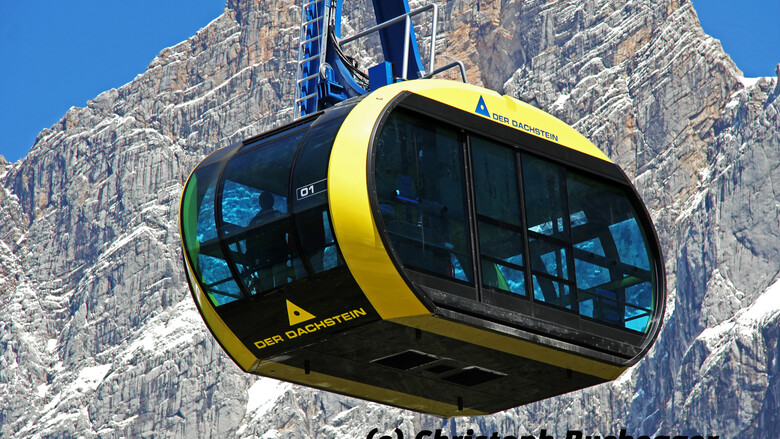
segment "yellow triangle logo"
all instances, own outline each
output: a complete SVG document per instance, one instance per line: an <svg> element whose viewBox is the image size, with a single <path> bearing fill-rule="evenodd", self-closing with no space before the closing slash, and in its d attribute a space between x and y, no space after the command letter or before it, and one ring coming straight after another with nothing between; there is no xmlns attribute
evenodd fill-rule
<svg viewBox="0 0 780 439"><path fill-rule="evenodd" d="M315 318L315 316L294 304L288 300L286 300L287 309L290 326Z"/></svg>

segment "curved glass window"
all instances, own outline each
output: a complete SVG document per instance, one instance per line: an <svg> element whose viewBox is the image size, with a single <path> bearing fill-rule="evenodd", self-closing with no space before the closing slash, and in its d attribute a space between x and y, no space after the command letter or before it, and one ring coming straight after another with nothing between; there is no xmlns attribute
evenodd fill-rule
<svg viewBox="0 0 780 439"><path fill-rule="evenodd" d="M378 213L398 262L414 272L413 282L458 297L449 302L444 294L441 304L479 313L458 301L464 298L526 314L558 316L557 324L579 327L582 320L591 320L614 327L647 334L655 318L658 284L647 227L631 203L635 197L624 183L572 169L566 161L554 161L515 145L499 142L486 135L458 130L416 112L398 109L387 118L375 143L374 172Z"/></svg>
<svg viewBox="0 0 780 439"><path fill-rule="evenodd" d="M290 173L294 157L301 140L306 132L306 125L282 137L241 152L232 158L227 165L220 183L221 197L219 224L221 236L226 250L225 256L235 276L250 295L276 288L307 275L297 253L288 206Z"/></svg>
<svg viewBox="0 0 780 439"><path fill-rule="evenodd" d="M551 162L533 156L522 154L524 191L525 196L531 272L532 276L533 296L535 300L566 309L572 309L574 302L570 257L571 253L570 248L569 216L566 202L565 169Z"/></svg>
<svg viewBox="0 0 780 439"><path fill-rule="evenodd" d="M470 239L467 216L462 154L463 144L457 131L422 118L409 116L401 112L393 112L385 123L377 142L375 161L375 178L378 202L385 227L393 248L404 265L439 276L467 282L473 282L473 272Z"/></svg>
<svg viewBox="0 0 780 439"><path fill-rule="evenodd" d="M507 147L496 144L480 137L475 136L471 138L472 161L480 259L483 286L525 296L526 280L524 269L524 245L517 165L514 151Z"/></svg>
<svg viewBox="0 0 780 439"><path fill-rule="evenodd" d="M229 304L245 297L277 289L298 280L335 268L344 263L337 247L328 211L327 183L328 162L335 137L347 113L347 109L322 113L315 119L246 141L243 145L216 152L202 162L189 180L183 194L180 217L185 251L191 262L196 279L215 306Z"/></svg>
<svg viewBox="0 0 780 439"><path fill-rule="evenodd" d="M214 201L216 190L216 184L221 166L217 165L211 165L196 170L190 178L182 200L182 232L185 245L194 272L198 279L192 279L200 284L214 306L230 303L242 297L242 293L233 278L227 263L224 259L217 233L214 211Z"/></svg>
<svg viewBox="0 0 780 439"><path fill-rule="evenodd" d="M572 213L572 226L573 248L580 314L637 331L643 332L648 329L655 306L653 302L653 284L647 239L640 225L636 211L623 191L574 172L569 172L567 182L569 197L569 206Z"/></svg>
<svg viewBox="0 0 780 439"><path fill-rule="evenodd" d="M338 251L330 223L327 202L327 176L329 159L335 137L343 121L344 116L326 120L319 120L313 126L301 147L293 174L293 183L294 197L292 201L295 225L304 258L309 264L313 273L321 273L344 263Z"/></svg>

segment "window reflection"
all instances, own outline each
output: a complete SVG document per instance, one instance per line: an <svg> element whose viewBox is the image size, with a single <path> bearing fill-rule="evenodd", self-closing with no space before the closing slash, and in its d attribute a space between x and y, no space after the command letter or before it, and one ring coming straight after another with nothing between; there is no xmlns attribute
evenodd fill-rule
<svg viewBox="0 0 780 439"><path fill-rule="evenodd" d="M533 232L553 238L569 242L569 227L566 203L565 180L564 169L560 166L533 156L522 154L522 165L528 229Z"/></svg>
<svg viewBox="0 0 780 439"><path fill-rule="evenodd" d="M477 212L479 243L482 272L482 282L484 286L524 296L526 287L523 256L524 250L517 167L515 153L511 148L492 142L474 135L471 139L475 198Z"/></svg>
<svg viewBox="0 0 780 439"><path fill-rule="evenodd" d="M343 260L337 248L326 206L317 207L295 214L295 221L304 256L311 266L313 272L318 273L329 270L339 265L343 264Z"/></svg>
<svg viewBox="0 0 780 439"><path fill-rule="evenodd" d="M235 301L243 297L242 293L233 278L227 263L223 257L221 247L217 236L214 207L214 198L216 190L216 182L220 169L219 165L212 165L197 170L190 178L183 199L182 208L184 212L182 224L182 233L195 276L214 306L218 306Z"/></svg>
<svg viewBox="0 0 780 439"><path fill-rule="evenodd" d="M547 304L573 310L574 299L572 279L570 222L574 222L575 218L569 216L566 200L565 181L566 172L563 167L534 156L523 154L522 161L524 196L525 195L530 264L533 280L534 299Z"/></svg>
<svg viewBox="0 0 780 439"><path fill-rule="evenodd" d="M230 160L225 169L222 182L221 216L222 224L221 236L228 250L225 256L239 280L250 294L255 294L273 289L306 276L305 268L296 250L288 207L289 179L293 158L307 126L304 126L282 137L275 137L272 142L247 148Z"/></svg>
<svg viewBox="0 0 780 439"><path fill-rule="evenodd" d="M518 311L522 305L518 302L502 302L499 297L513 296L574 312L610 325L646 332L656 305L653 301L654 288L647 239L624 189L604 183L554 162L472 134L467 134L471 164L474 218L469 230L466 212L461 157L462 144L456 132L423 117L396 112L389 117L379 137L375 162L375 178L379 211L391 243L403 266L453 279L471 281L473 268L468 233L474 230L482 294L473 296L492 303L512 303Z"/></svg>
<svg viewBox="0 0 780 439"><path fill-rule="evenodd" d="M226 304L242 298L243 296L237 284L233 279L227 264L224 259L201 253L198 255L199 263L199 267L202 272L201 282L207 294L216 306Z"/></svg>
<svg viewBox="0 0 780 439"><path fill-rule="evenodd" d="M441 276L471 282L472 269L463 180L462 144L456 132L422 118L410 116L397 112L392 114L386 122L379 138L376 155L376 187L380 211L391 243L403 264Z"/></svg>
<svg viewBox="0 0 780 439"><path fill-rule="evenodd" d="M531 270L533 274L534 299L555 306L572 309L573 295L568 280L571 278L568 259L570 253L568 246L551 242L542 238L529 238L530 260Z"/></svg>
<svg viewBox="0 0 780 439"><path fill-rule="evenodd" d="M652 302L652 280L647 242L638 222L636 213L623 191L575 172L569 172L567 183L570 209L578 214L581 219L572 229L580 315L589 317L642 332L647 330L654 306Z"/></svg>
<svg viewBox="0 0 780 439"><path fill-rule="evenodd" d="M342 116L325 120L321 119L314 123L309 133L305 139L298 154L293 175L294 198L292 202L296 231L304 257L313 273L324 272L344 263L338 251L330 222L327 205L327 182L328 164L333 142L345 117Z"/></svg>
<svg viewBox="0 0 780 439"><path fill-rule="evenodd" d="M218 153L207 159L211 164L197 169L189 180L182 199L182 229L185 246L198 282L215 306L226 305L244 297L275 289L311 274L328 270L344 263L337 248L329 217L327 203L327 180L328 160L333 141L343 119L343 115L319 119L247 144L225 164L225 160L235 151ZM292 176L292 183L309 190L299 191L289 185ZM296 154L305 156L296 162ZM299 248L307 259L300 257Z"/></svg>
<svg viewBox="0 0 780 439"><path fill-rule="evenodd" d="M571 309L572 303L572 298L570 286L564 282L557 281L550 277L534 274L533 281L534 299L541 302L563 308Z"/></svg>

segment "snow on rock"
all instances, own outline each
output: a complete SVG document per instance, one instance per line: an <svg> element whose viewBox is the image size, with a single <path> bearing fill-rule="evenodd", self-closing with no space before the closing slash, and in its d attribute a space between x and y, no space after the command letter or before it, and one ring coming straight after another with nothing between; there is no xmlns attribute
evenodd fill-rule
<svg viewBox="0 0 780 439"><path fill-rule="evenodd" d="M716 326L707 328L697 337L707 343L709 348L714 350L723 345L724 341L736 333L746 336L750 336L757 333L759 329L765 327L769 323L780 319L780 279L778 279L747 307L741 309L730 319L721 323Z"/></svg>
<svg viewBox="0 0 780 439"><path fill-rule="evenodd" d="M112 366L109 364L105 365L99 365L85 368L80 371L77 378L69 387L70 390L76 391L95 390L100 384L108 373Z"/></svg>
<svg viewBox="0 0 780 439"><path fill-rule="evenodd" d="M247 413L251 413L254 416L262 416L276 403L276 399L287 391L292 386L288 383L269 378L261 378L254 383L248 390Z"/></svg>
<svg viewBox="0 0 780 439"><path fill-rule="evenodd" d="M14 164L0 161L0 437L165 437L363 438L373 427L388 433L398 426L406 432L442 428L454 434L470 429L536 435L542 427L558 438L570 428L613 433L615 424L644 434L684 432L780 437L780 332L777 282L780 257L780 107L778 78L745 79L717 41L702 32L691 1L597 0L582 2L440 0L440 56L463 60L469 79L547 110L582 132L626 171L650 210L664 249L669 294L663 331L647 356L616 381L490 416L449 421L245 374L218 346L194 309L183 273L177 219L182 184L196 164L211 151L291 120L299 7L296 1L246 2L228 0L224 13L188 40L161 51L144 72L124 86L103 92L83 108L73 107L52 127L41 132L27 157ZM344 20L349 29L365 29L372 21L363 3ZM377 52L365 49L356 58L371 59Z"/></svg>

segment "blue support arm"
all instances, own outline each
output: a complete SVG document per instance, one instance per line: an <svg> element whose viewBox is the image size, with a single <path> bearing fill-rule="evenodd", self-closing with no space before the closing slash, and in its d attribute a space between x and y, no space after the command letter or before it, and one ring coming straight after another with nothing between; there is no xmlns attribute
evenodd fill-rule
<svg viewBox="0 0 780 439"><path fill-rule="evenodd" d="M413 26L409 27L410 40L408 46L408 64L405 76L402 70L404 55L404 41L406 36L405 22L401 21L386 28L378 30L385 60L393 65L393 73L396 78L404 77L408 79L419 79L424 71ZM377 23L382 23L410 12L408 2L404 0L387 1L383 0L372 0Z"/></svg>
<svg viewBox="0 0 780 439"><path fill-rule="evenodd" d="M369 69L359 69L348 56L343 53L339 44L341 37L342 0L303 0L296 91L296 117L305 116L349 98L368 93L369 79L365 72ZM383 79L370 81L374 88L401 78L416 79L421 77L423 69L416 38L410 17L378 29L385 63L381 69L371 69L376 72L382 71ZM377 23L383 23L409 13L408 0L372 0ZM390 81L387 78L387 70L391 70Z"/></svg>

